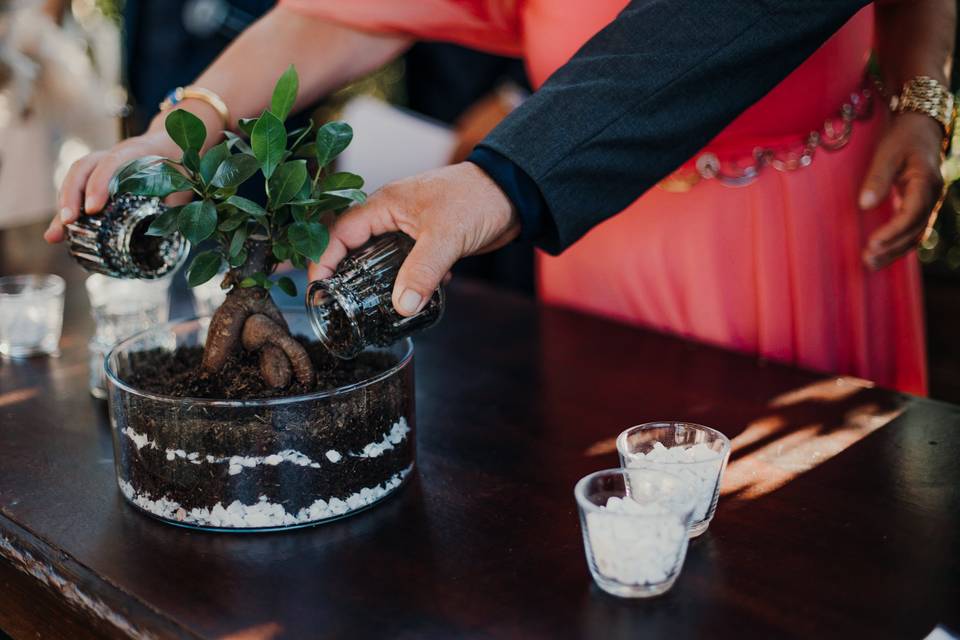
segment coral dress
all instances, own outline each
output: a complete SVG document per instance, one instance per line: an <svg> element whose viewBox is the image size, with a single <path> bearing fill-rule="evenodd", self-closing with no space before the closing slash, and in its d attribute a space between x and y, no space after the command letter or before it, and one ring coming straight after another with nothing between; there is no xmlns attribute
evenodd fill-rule
<svg viewBox="0 0 960 640"><path fill-rule="evenodd" d="M748 187L730 187L704 180L682 194L654 187L623 212L601 224L558 257L538 255L538 289L542 300L812 369L861 376L886 386L922 395L927 390L919 266L913 254L876 274L864 268L859 255L868 235L891 215L890 201L865 214L856 208L857 193L884 123L883 109L876 109L872 119L856 123L849 143L837 152L818 151L811 166L784 174L768 168ZM428 0L390 1L284 0L287 7L369 30L403 32L426 39L451 41L497 53L524 56L533 85L539 86L627 4L624 0ZM753 147L791 145L823 125L860 85L873 39L873 8L867 6L789 77L720 133L705 149L727 159L748 157Z"/></svg>

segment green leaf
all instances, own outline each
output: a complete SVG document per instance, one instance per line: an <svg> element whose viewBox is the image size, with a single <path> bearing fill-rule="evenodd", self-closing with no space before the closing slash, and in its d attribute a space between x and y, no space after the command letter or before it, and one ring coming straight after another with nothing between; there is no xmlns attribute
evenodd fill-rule
<svg viewBox="0 0 960 640"><path fill-rule="evenodd" d="M231 155L222 162L209 183L215 187L226 188L238 186L251 177L258 170L258 164L257 159L252 156L240 153L240 154Z"/></svg>
<svg viewBox="0 0 960 640"><path fill-rule="evenodd" d="M294 222L288 229L288 240L296 252L314 262L318 261L329 241L328 231L325 226L317 222Z"/></svg>
<svg viewBox="0 0 960 640"><path fill-rule="evenodd" d="M283 262L290 259L293 254L293 248L287 243L279 241L275 241L272 246L272 252L274 256L278 261Z"/></svg>
<svg viewBox="0 0 960 640"><path fill-rule="evenodd" d="M200 159L198 151L195 149L189 149L183 153L181 161L184 167L192 172L196 172L199 168Z"/></svg>
<svg viewBox="0 0 960 640"><path fill-rule="evenodd" d="M366 201L366 193L358 189L342 189L323 192L322 196L327 196L340 198L358 203L362 203Z"/></svg>
<svg viewBox="0 0 960 640"><path fill-rule="evenodd" d="M299 254L295 253L291 256L290 261L294 267L301 270L306 268L306 258Z"/></svg>
<svg viewBox="0 0 960 640"><path fill-rule="evenodd" d="M239 128L248 136L250 136L259 118L241 118L238 122Z"/></svg>
<svg viewBox="0 0 960 640"><path fill-rule="evenodd" d="M282 121L288 116L295 102L298 90L299 79L295 67L291 64L280 77L277 82L274 89L271 100L270 111Z"/></svg>
<svg viewBox="0 0 960 640"><path fill-rule="evenodd" d="M269 179L281 161L286 149L287 135L282 122L271 112L265 111L258 120L251 133L251 146L265 176Z"/></svg>
<svg viewBox="0 0 960 640"><path fill-rule="evenodd" d="M293 147L295 150L294 157L299 158L314 158L316 155L316 145L314 141L309 143Z"/></svg>
<svg viewBox="0 0 960 640"><path fill-rule="evenodd" d="M298 128L288 133L288 138L291 138L295 141L288 147L291 149L297 149L306 136L310 134L313 129L314 124L312 119L308 119L308 124ZM308 144L312 145L315 143L310 143Z"/></svg>
<svg viewBox="0 0 960 640"><path fill-rule="evenodd" d="M270 202L274 208L281 206L294 198L308 178L305 160L296 160L280 165L268 182L268 191Z"/></svg>
<svg viewBox="0 0 960 640"><path fill-rule="evenodd" d="M316 155L319 166L324 167L341 153L351 143L353 136L353 130L347 123L340 121L333 121L325 124L317 130L316 143Z"/></svg>
<svg viewBox="0 0 960 640"><path fill-rule="evenodd" d="M173 193L192 189L193 183L166 162L146 166L118 182L118 192L151 197L165 197Z"/></svg>
<svg viewBox="0 0 960 640"><path fill-rule="evenodd" d="M248 229L246 225L240 225L233 234L229 247L228 254L231 257L236 256L244 248L244 244L248 236Z"/></svg>
<svg viewBox="0 0 960 640"><path fill-rule="evenodd" d="M222 162L230 156L230 149L227 142L221 142L208 150L203 156L200 161L199 168L200 175L205 183L209 184L215 173Z"/></svg>
<svg viewBox="0 0 960 640"><path fill-rule="evenodd" d="M228 258L228 262L231 267L237 267L245 263L247 259L248 253L244 247L236 256L232 256Z"/></svg>
<svg viewBox="0 0 960 640"><path fill-rule="evenodd" d="M111 197L118 193L118 188L121 181L142 170L165 161L166 159L160 156L152 155L133 160L123 165L113 176L109 184L109 193Z"/></svg>
<svg viewBox="0 0 960 640"><path fill-rule="evenodd" d="M199 151L202 147L207 135L206 129L202 121L191 113L182 109L176 109L167 116L165 122L165 128L171 138L183 151L194 150Z"/></svg>
<svg viewBox="0 0 960 640"><path fill-rule="evenodd" d="M363 187L364 181L362 177L356 174L345 172L336 172L326 176L319 182L318 187L319 191L324 192L345 189L359 189Z"/></svg>
<svg viewBox="0 0 960 640"><path fill-rule="evenodd" d="M236 149L241 152L251 154L252 156L253 152L247 141L231 131L224 131L225 141L229 149Z"/></svg>
<svg viewBox="0 0 960 640"><path fill-rule="evenodd" d="M217 224L217 212L213 203L209 200L193 201L182 208L178 217L178 225L181 232L191 243L197 244L211 236L215 231Z"/></svg>
<svg viewBox="0 0 960 640"><path fill-rule="evenodd" d="M233 231L248 220L249 216L246 212L234 210L222 219L221 219L217 227L219 231L228 232Z"/></svg>
<svg viewBox="0 0 960 640"><path fill-rule="evenodd" d="M227 198L226 203L235 207L240 210L257 218L266 218L267 214L266 210L257 203L244 197L234 195Z"/></svg>
<svg viewBox="0 0 960 640"><path fill-rule="evenodd" d="M145 234L148 236L157 236L164 237L169 235L177 230L179 212L183 207L171 207L159 215L154 218Z"/></svg>
<svg viewBox="0 0 960 640"><path fill-rule="evenodd" d="M272 287L274 283L262 272L257 272L247 277L240 281L240 286L244 288L249 288L255 286L259 286L268 289Z"/></svg>
<svg viewBox="0 0 960 640"><path fill-rule="evenodd" d="M286 276L283 276L276 281L277 286L285 293L289 296L294 297L297 295L297 289L295 284L292 279Z"/></svg>
<svg viewBox="0 0 960 640"><path fill-rule="evenodd" d="M186 273L189 286L194 287L207 282L219 273L222 263L222 257L217 251L204 251L195 256Z"/></svg>

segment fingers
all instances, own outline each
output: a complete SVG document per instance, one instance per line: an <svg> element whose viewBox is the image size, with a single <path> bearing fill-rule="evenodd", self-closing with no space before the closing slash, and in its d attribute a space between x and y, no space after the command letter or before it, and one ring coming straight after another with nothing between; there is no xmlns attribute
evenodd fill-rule
<svg viewBox="0 0 960 640"><path fill-rule="evenodd" d="M71 166L62 184L59 199L59 210L44 234L44 239L50 243L56 243L62 241L64 236L64 226L73 222L79 217L85 186L90 175L105 154L101 152L95 152L83 157Z"/></svg>
<svg viewBox="0 0 960 640"><path fill-rule="evenodd" d="M456 243L450 242L439 234L423 233L417 240L399 271L393 292L392 300L395 308L400 315L411 316L420 311L429 300L455 262L461 257L456 248Z"/></svg>
<svg viewBox="0 0 960 640"><path fill-rule="evenodd" d="M903 183L902 200L895 216L879 229L872 234L864 251L864 261L872 269L880 269L888 265L914 248L923 236L938 207L942 188L942 181L938 175L930 172L913 172Z"/></svg>
<svg viewBox="0 0 960 640"><path fill-rule="evenodd" d="M98 213L105 205L109 196L109 183L113 176L122 165L142 155L136 148L132 147L128 149L119 148L104 154L90 175L86 183L85 190L84 209L87 214Z"/></svg>
<svg viewBox="0 0 960 640"><path fill-rule="evenodd" d="M367 203L352 208L337 219L331 228L329 242L318 262L310 265L308 269L308 276L311 281L330 277L349 250L360 247L372 237L398 229L382 199L375 194Z"/></svg>
<svg viewBox="0 0 960 640"><path fill-rule="evenodd" d="M897 145L891 144L885 139L878 147L875 153L861 189L858 202L859 206L862 210L872 209L881 203L889 193L896 175L900 168L901 160Z"/></svg>

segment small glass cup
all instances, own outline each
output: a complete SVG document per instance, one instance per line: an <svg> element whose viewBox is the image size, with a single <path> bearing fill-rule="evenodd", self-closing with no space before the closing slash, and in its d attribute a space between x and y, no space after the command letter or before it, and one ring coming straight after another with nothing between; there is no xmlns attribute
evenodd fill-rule
<svg viewBox="0 0 960 640"><path fill-rule="evenodd" d="M104 367L105 358L115 344L137 333L167 321L169 314L169 296L170 278L154 280L136 280L115 278L99 274L91 274L85 282L91 306L91 312L96 324L95 332L89 343L90 365L89 390L95 398L107 398Z"/></svg>
<svg viewBox="0 0 960 640"><path fill-rule="evenodd" d="M606 469L591 474L579 480L574 491L579 511L587 562L593 578L599 587L610 594L621 597L640 598L656 596L669 590L680 573L685 557L689 539L687 533L696 498L694 488L686 481L670 473L652 470Z"/></svg>
<svg viewBox="0 0 960 640"><path fill-rule="evenodd" d="M706 531L715 513L719 494L720 484L731 450L730 440L717 430L699 424L683 422L651 422L632 427L622 432L617 439L617 447L622 467L633 469L653 469L669 472L684 478L696 487L697 500L690 529L690 538L697 537Z"/></svg>
<svg viewBox="0 0 960 640"><path fill-rule="evenodd" d="M22 358L37 355L58 355L60 338L62 331L65 281L57 275L47 274L43 275L21 275L0 277L0 355L11 358Z"/></svg>
<svg viewBox="0 0 960 640"><path fill-rule="evenodd" d="M411 317L403 317L395 311L392 301L392 291L400 267L415 242L402 233L390 233L376 238L350 254L342 261L335 274L329 278L311 283L306 296L306 308L315 332L322 343L334 355L343 359L353 358L368 346L386 347L418 331L431 327L441 320L445 301L443 289L438 288L421 311Z"/></svg>

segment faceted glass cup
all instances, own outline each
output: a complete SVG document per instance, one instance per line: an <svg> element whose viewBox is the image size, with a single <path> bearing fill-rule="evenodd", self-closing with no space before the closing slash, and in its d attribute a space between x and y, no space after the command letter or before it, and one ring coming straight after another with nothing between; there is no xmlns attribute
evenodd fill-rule
<svg viewBox="0 0 960 640"><path fill-rule="evenodd" d="M715 513L719 494L720 484L731 450L730 440L717 430L699 424L684 422L652 422L632 427L622 432L617 439L617 447L622 467L633 469L652 469L669 472L684 478L696 488L697 500L690 529L690 537L697 537L706 531Z"/></svg>
<svg viewBox="0 0 960 640"><path fill-rule="evenodd" d="M688 545L688 529L695 501L695 489L681 478L665 472L650 470L607 469L593 473L579 480L574 491L578 505L587 562L593 578L600 588L615 596L637 598L650 597L662 594L669 590L680 573Z"/></svg>
<svg viewBox="0 0 960 640"><path fill-rule="evenodd" d="M57 355L59 351L59 341L62 333L65 281L57 275L19 275L0 278L0 355L12 358L19 358L37 355Z"/></svg>
<svg viewBox="0 0 960 640"><path fill-rule="evenodd" d="M90 357L89 389L94 398L106 398L107 393L104 362L106 356L115 344L137 333L167 321L169 316L170 301L169 294L171 279L144 280L115 278L100 274L92 274L86 279L85 283L91 307L91 313L95 321L95 332L88 345Z"/></svg>

